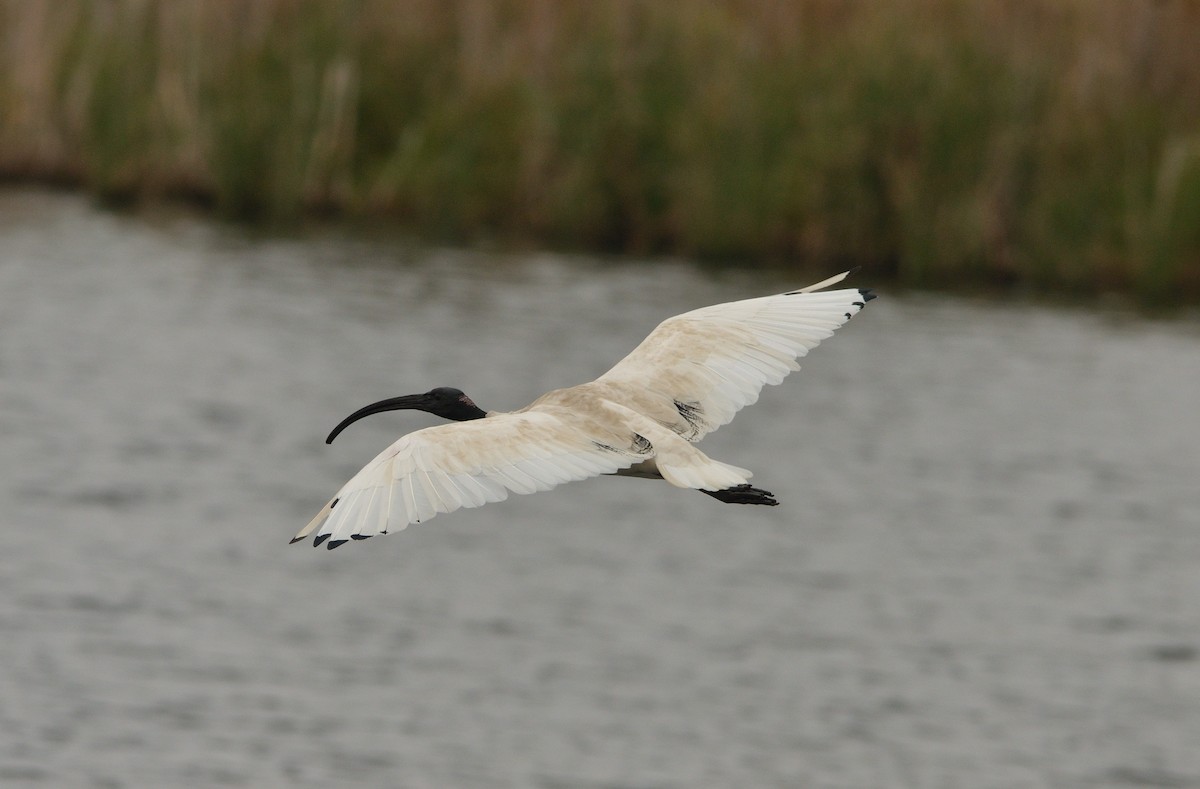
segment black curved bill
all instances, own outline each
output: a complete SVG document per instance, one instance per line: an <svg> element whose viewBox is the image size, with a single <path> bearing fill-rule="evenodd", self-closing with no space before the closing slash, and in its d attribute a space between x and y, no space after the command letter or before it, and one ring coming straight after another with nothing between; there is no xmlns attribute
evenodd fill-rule
<svg viewBox="0 0 1200 789"><path fill-rule="evenodd" d="M331 444L336 437L349 425L365 417L375 414L393 410L414 409L421 409L425 399L425 395L406 395L387 399L368 405L356 411L347 417L333 429L326 439L326 444Z"/></svg>

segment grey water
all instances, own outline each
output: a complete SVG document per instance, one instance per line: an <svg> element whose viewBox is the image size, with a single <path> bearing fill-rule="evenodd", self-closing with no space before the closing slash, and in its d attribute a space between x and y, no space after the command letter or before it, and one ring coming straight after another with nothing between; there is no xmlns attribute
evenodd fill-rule
<svg viewBox="0 0 1200 789"><path fill-rule="evenodd" d="M737 507L647 480L597 479L442 517L407 531L329 551L287 541L358 467L401 433L434 423L423 413L376 415L324 446L326 432L350 411L377 399L450 384L491 410L519 408L547 389L590 380L630 350L660 319L694 307L808 284L782 275L705 271L682 261L632 261L444 250L332 229L285 237L251 234L183 214L111 215L71 196L12 190L0 196L0 786L30 787L626 787L1200 787L1200 327L1195 320L1145 320L1114 313L879 292L881 297L802 362L804 368L703 444L710 456L756 470L755 483L777 494L781 507Z"/></svg>

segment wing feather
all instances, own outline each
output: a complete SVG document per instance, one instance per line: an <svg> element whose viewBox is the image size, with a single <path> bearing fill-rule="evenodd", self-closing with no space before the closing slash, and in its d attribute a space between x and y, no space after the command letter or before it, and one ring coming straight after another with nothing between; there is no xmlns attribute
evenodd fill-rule
<svg viewBox="0 0 1200 789"><path fill-rule="evenodd" d="M301 539L316 530L314 543L335 547L352 538L360 539L406 528L409 524L427 521L435 515L506 499L510 492L524 494L547 490L564 483L625 469L644 459L645 451L619 448L613 435L592 435L562 415L538 410L525 411L428 428L403 436L347 482L331 502L296 538Z"/></svg>
<svg viewBox="0 0 1200 789"><path fill-rule="evenodd" d="M873 297L869 291L854 289L814 292L844 280L849 271L814 285L792 292L710 306L679 315L662 322L637 348L597 380L626 392L629 402L641 402L647 413L668 414L684 405L689 411L670 425L675 431L694 442L731 420L738 410L756 401L763 386L781 383L789 373L800 368L797 360L830 336Z"/></svg>

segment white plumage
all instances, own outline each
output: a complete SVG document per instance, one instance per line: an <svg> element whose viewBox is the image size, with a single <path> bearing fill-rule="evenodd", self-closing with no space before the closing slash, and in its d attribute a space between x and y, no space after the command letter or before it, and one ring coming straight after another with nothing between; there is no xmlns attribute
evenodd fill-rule
<svg viewBox="0 0 1200 789"><path fill-rule="evenodd" d="M347 541L395 531L444 513L506 499L510 492L525 494L604 474L659 477L678 487L700 489L725 502L776 505L771 493L748 486L749 471L708 458L693 443L730 421L739 409L756 401L763 385L780 383L804 356L875 297L867 290L851 289L815 292L844 280L849 271L798 291L705 307L664 320L634 351L593 382L547 393L522 410L506 413L482 412L459 390L444 389L370 405L343 421L328 440L355 419L384 410L416 408L461 421L420 430L401 437L349 480L292 542L316 532L314 543L335 547Z"/></svg>

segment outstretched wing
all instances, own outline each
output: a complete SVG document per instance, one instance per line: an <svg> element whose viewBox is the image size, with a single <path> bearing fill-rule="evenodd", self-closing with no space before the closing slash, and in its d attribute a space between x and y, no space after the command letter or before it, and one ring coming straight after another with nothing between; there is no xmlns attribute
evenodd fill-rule
<svg viewBox="0 0 1200 789"><path fill-rule="evenodd" d="M527 494L550 489L560 484L625 469L644 458L644 453L609 436L594 437L557 415L543 411L524 411L428 428L404 435L355 475L292 541L299 541L316 531L314 546L326 542L331 549L347 541L400 530L443 513L506 499L509 493Z"/></svg>
<svg viewBox="0 0 1200 789"><path fill-rule="evenodd" d="M791 372L800 368L796 360L827 338L874 297L869 290L854 289L814 292L844 280L851 270L817 284L788 293L715 305L675 316L661 323L637 348L596 381L621 387L635 399L653 398L655 403L645 403L657 414L679 414L673 425L687 440L696 441L730 421L739 409L756 401L764 384L778 384Z"/></svg>

